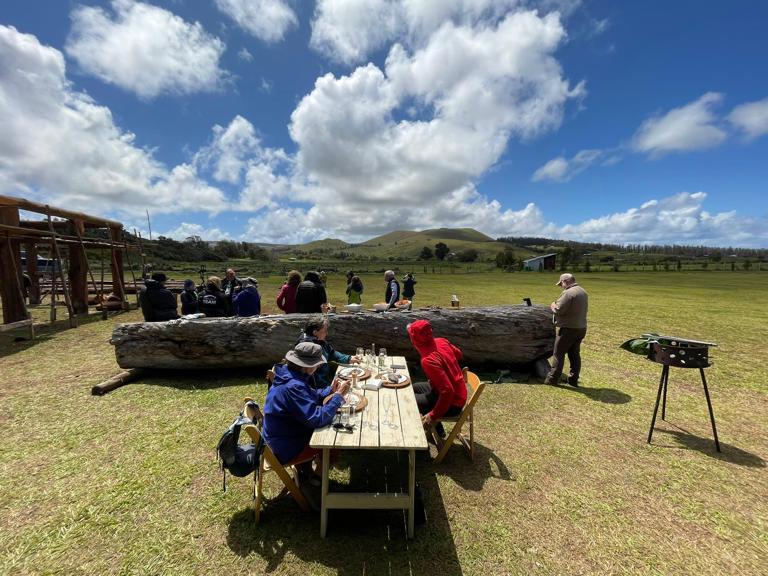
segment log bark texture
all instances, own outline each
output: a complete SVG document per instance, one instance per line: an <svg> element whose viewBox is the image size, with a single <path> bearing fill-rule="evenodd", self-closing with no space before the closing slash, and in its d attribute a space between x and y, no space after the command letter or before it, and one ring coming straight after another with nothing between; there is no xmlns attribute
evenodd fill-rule
<svg viewBox="0 0 768 576"><path fill-rule="evenodd" d="M357 346L369 348L372 343L386 348L389 355L405 356L410 363L418 361L419 355L412 345L407 332L407 325L420 318L431 322L436 337L445 337L462 350L464 365L504 367L527 364L552 354L555 333L550 308L542 306L511 305L453 309L428 309L380 313L372 312L329 314L330 330L328 341L340 352L354 354ZM115 347L117 362L121 368L148 368L181 369L263 366L278 362L294 345L310 314L292 314L244 318L204 318L189 320L181 319L158 323L133 323L117 325L110 341Z"/></svg>

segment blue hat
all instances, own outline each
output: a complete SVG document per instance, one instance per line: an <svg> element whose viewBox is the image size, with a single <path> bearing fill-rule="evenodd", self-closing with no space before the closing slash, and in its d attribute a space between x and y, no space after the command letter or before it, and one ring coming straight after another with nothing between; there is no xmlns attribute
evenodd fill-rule
<svg viewBox="0 0 768 576"><path fill-rule="evenodd" d="M193 285L194 287L194 281L191 279L186 279L184 282L184 288L185 290L191 288Z"/></svg>

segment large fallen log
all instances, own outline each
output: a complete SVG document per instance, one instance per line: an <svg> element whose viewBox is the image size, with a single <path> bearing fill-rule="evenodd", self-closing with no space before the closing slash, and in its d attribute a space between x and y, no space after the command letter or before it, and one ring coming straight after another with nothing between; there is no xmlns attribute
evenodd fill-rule
<svg viewBox="0 0 768 576"><path fill-rule="evenodd" d="M470 366L505 367L527 364L552 355L554 330L550 308L539 306L511 305L507 306L473 307L458 309L425 309L409 311L345 313L329 314L331 325L329 340L337 350L353 354L357 346L370 347L372 342L378 347L386 347L389 355L405 356L408 361L417 361L419 357L408 336L407 325L418 319L426 319L431 323L436 336L447 338L463 351L465 364ZM310 314L292 314L244 318L217 318L181 319L158 323L127 323L117 325L110 341L115 347L117 362L121 368L160 368L181 369L242 367L268 365L278 361L293 347Z"/></svg>

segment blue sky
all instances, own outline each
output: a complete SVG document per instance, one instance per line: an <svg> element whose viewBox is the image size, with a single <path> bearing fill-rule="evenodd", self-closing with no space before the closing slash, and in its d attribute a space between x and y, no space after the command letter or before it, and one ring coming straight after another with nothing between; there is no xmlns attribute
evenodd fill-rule
<svg viewBox="0 0 768 576"><path fill-rule="evenodd" d="M135 1L4 0L0 21L0 192L119 220L147 235L146 210L150 213L153 235L293 244L328 237L357 242L398 228L471 227L492 236L539 236L598 242L697 244L768 248L768 41L764 32L768 2L628 2L481 0L177 0Z"/></svg>

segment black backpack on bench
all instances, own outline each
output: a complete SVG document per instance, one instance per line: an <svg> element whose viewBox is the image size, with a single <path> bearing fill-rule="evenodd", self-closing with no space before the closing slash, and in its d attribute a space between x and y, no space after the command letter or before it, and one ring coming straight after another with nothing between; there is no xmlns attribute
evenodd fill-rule
<svg viewBox="0 0 768 576"><path fill-rule="evenodd" d="M223 491L226 492L226 471L229 470L232 475L238 477L244 477L255 471L264 449L264 442L262 438L258 444L253 443L243 444L238 443L242 425L254 424L241 412L221 437L216 446L217 455L223 475Z"/></svg>

